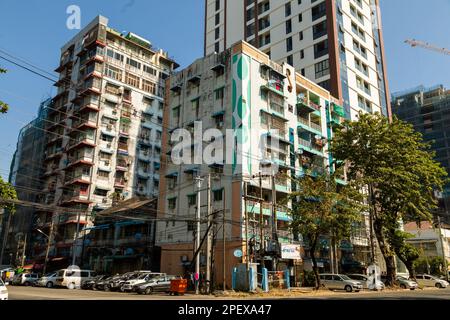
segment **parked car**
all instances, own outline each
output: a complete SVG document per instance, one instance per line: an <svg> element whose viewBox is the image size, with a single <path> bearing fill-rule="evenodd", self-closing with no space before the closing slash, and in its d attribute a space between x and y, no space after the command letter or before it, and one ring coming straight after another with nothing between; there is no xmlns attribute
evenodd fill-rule
<svg viewBox="0 0 450 320"><path fill-rule="evenodd" d="M83 281L89 280L97 275L95 271L89 270L79 270L64 269L57 271L56 283L55 284L56 286L63 287L70 289L80 288Z"/></svg>
<svg viewBox="0 0 450 320"><path fill-rule="evenodd" d="M95 289L98 290L105 290L105 291L109 290L109 286L111 282L117 281L121 279L122 275L114 275L116 276L111 276L104 279L96 282L95 285Z"/></svg>
<svg viewBox="0 0 450 320"><path fill-rule="evenodd" d="M97 283L101 281L105 280L109 277L105 275L100 275L91 279L82 281L81 285L81 289L88 290L97 290Z"/></svg>
<svg viewBox="0 0 450 320"><path fill-rule="evenodd" d="M371 280L370 280L369 276L361 274L349 274L347 275L350 279L355 280L356 280L362 283L363 287L363 289L373 289L372 286ZM375 282L375 290L384 290L385 288L385 284L381 281L377 279Z"/></svg>
<svg viewBox="0 0 450 320"><path fill-rule="evenodd" d="M154 277L149 281L144 283L138 284L133 287L133 291L137 292L139 294L151 294L154 292L170 292L171 280L176 279L180 278L179 277L172 275L161 275L159 276Z"/></svg>
<svg viewBox="0 0 450 320"><path fill-rule="evenodd" d="M397 278L397 282L398 281L401 288L403 289L407 289L414 290L417 288L418 288L418 283L403 276L399 276L398 274Z"/></svg>
<svg viewBox="0 0 450 320"><path fill-rule="evenodd" d="M8 300L8 291L6 286L1 278L0 279L0 300Z"/></svg>
<svg viewBox="0 0 450 320"><path fill-rule="evenodd" d="M39 275L35 273L22 273L15 276L12 282L13 285L22 285L29 286L34 285L35 282L39 279Z"/></svg>
<svg viewBox="0 0 450 320"><path fill-rule="evenodd" d="M353 280L347 276L342 274L320 274L320 279L322 286L331 290L344 290L348 292L352 292L353 291L358 292L364 288L361 282L356 280Z"/></svg>
<svg viewBox="0 0 450 320"><path fill-rule="evenodd" d="M107 291L112 291L121 290L122 286L126 281L137 278L140 274L137 272L129 272L122 275L120 275L116 277L112 277L104 286L104 290Z"/></svg>
<svg viewBox="0 0 450 320"><path fill-rule="evenodd" d="M52 272L54 273L49 273L42 277L38 279L35 283L36 286L51 288L55 286L56 281L57 277L57 272Z"/></svg>
<svg viewBox="0 0 450 320"><path fill-rule="evenodd" d="M132 291L134 286L145 283L150 282L153 278L158 277L164 276L167 274L163 273L156 273L153 272L149 273L143 273L141 274L137 277L124 282L122 286L121 287L121 291L123 292L128 291Z"/></svg>
<svg viewBox="0 0 450 320"><path fill-rule="evenodd" d="M416 277L417 282L420 287L429 287L444 288L448 287L449 283L445 280L439 279L438 277L426 274L417 274Z"/></svg>

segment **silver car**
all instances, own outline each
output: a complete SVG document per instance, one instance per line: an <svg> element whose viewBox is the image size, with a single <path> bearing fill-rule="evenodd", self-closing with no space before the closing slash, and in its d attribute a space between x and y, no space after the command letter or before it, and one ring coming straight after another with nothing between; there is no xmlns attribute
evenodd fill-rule
<svg viewBox="0 0 450 320"><path fill-rule="evenodd" d="M363 284L359 281L350 279L348 276L340 274L320 274L320 280L322 286L331 290L344 290L347 292L351 292L353 291L358 292L363 289Z"/></svg>
<svg viewBox="0 0 450 320"><path fill-rule="evenodd" d="M397 280L399 284L402 289L406 289L415 290L417 287L418 289L418 283L405 277L401 276L397 276Z"/></svg>
<svg viewBox="0 0 450 320"><path fill-rule="evenodd" d="M364 289L368 289L383 290L385 289L385 286L383 282L379 280L376 280L375 282L375 286L373 289L373 282L371 281L369 276L361 274L348 274L350 275L346 275L353 280L354 280L358 281L362 283Z"/></svg>

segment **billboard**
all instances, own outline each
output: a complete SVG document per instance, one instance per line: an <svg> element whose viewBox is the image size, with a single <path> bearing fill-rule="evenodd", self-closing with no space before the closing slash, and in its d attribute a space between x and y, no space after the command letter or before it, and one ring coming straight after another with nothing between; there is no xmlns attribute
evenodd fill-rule
<svg viewBox="0 0 450 320"><path fill-rule="evenodd" d="M301 260L301 247L300 245L290 244L282 244L281 247L281 253L282 259L288 259L297 260Z"/></svg>

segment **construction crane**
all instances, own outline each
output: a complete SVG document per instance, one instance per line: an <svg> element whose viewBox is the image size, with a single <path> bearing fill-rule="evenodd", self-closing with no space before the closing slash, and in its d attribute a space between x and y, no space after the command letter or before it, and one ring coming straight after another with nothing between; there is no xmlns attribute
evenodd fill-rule
<svg viewBox="0 0 450 320"><path fill-rule="evenodd" d="M406 40L405 43L407 43L413 47L420 47L437 52L446 55L450 55L450 50L449 50L445 48L440 48L436 46L422 41L418 41L414 39L410 40Z"/></svg>

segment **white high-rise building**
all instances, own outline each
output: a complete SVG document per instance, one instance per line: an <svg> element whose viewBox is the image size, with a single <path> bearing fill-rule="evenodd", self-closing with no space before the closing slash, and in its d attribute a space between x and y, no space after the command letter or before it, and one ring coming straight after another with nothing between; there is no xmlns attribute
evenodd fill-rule
<svg viewBox="0 0 450 320"><path fill-rule="evenodd" d="M293 66L299 73L330 91L332 95L338 98L345 109L347 117L354 119L358 111L379 112L387 116L391 115L380 13L377 0L205 0L205 55L215 52L220 52L229 47L239 40L245 40L270 56L273 61L286 62Z"/></svg>

